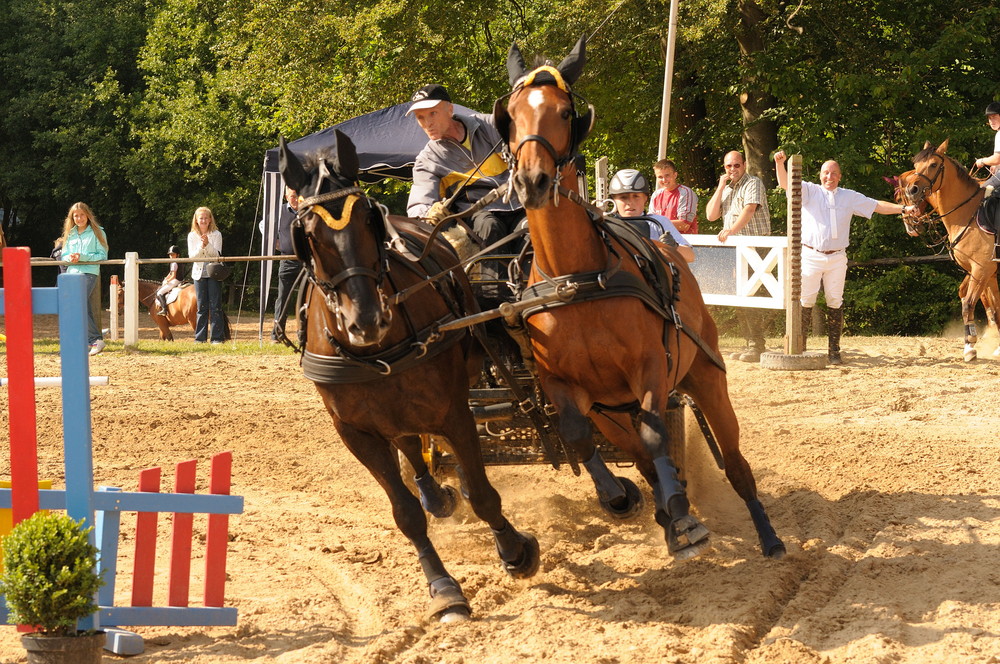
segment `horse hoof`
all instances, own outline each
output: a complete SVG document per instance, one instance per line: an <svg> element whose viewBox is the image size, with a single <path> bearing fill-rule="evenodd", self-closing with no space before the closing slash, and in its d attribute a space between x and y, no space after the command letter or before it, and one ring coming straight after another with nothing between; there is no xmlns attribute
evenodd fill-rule
<svg viewBox="0 0 1000 664"><path fill-rule="evenodd" d="M624 520L632 518L638 514L642 509L644 505L643 497L637 485L631 480L625 477L616 477L625 491L625 496L609 501L600 501L601 507L612 517L619 520Z"/></svg>
<svg viewBox="0 0 1000 664"><path fill-rule="evenodd" d="M977 353L974 351L964 353L964 361L968 363L975 361L977 358Z"/></svg>
<svg viewBox="0 0 1000 664"><path fill-rule="evenodd" d="M787 552L784 544L779 540L769 545L765 546L762 545L762 550L765 557L776 560L780 560L784 558Z"/></svg>
<svg viewBox="0 0 1000 664"><path fill-rule="evenodd" d="M424 616L429 620L436 620L443 623L450 623L468 620L471 613L471 608L460 587L453 579L446 577L433 582L430 587L432 599Z"/></svg>
<svg viewBox="0 0 1000 664"><path fill-rule="evenodd" d="M437 511L431 512L434 517L443 519L451 516L454 514L458 500L458 493L455 488L450 485L442 484L441 487L442 499Z"/></svg>
<svg viewBox="0 0 1000 664"><path fill-rule="evenodd" d="M455 607L439 614L438 622L442 624L449 624L469 621L472 617L468 608Z"/></svg>
<svg viewBox="0 0 1000 664"><path fill-rule="evenodd" d="M517 561L509 562L501 559L502 568L513 578L518 579L525 579L534 576L537 572L540 566L540 548L537 540L532 534L524 534L521 556Z"/></svg>
<svg viewBox="0 0 1000 664"><path fill-rule="evenodd" d="M685 560L695 557L704 551L708 544L709 532L707 528L691 515L687 515L672 521L667 528L666 536L669 553L677 560Z"/></svg>

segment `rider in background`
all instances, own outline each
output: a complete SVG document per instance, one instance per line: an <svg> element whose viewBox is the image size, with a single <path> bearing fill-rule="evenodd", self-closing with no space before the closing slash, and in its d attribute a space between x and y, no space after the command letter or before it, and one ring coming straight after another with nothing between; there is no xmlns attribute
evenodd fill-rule
<svg viewBox="0 0 1000 664"><path fill-rule="evenodd" d="M649 197L649 184L645 176L635 169L624 169L617 172L612 178L609 185L609 193L615 204L615 216L624 220L644 235L674 247L688 263L694 261L695 255L690 244L666 216L644 213Z"/></svg>
<svg viewBox="0 0 1000 664"><path fill-rule="evenodd" d="M467 210L492 190L507 183L510 173L500 153L504 142L493 123L492 115L478 114L458 116L454 114L454 106L446 89L437 83L422 87L413 94L407 115L412 114L430 140L416 157L413 169L413 183L407 205L407 214L412 217L421 217L435 225L450 214ZM471 216L470 225L484 248L502 239L513 231L525 214L515 192L509 191L507 197L499 198ZM490 281L500 280L500 265L493 260L482 264L483 279ZM498 298L501 294L498 288L482 290L483 298ZM460 191L450 208L443 202Z"/></svg>
<svg viewBox="0 0 1000 664"><path fill-rule="evenodd" d="M168 256L175 261L170 263L169 271L156 293L156 298L160 306L159 315L167 316L168 306L166 300L166 296L175 288L180 285L183 279L183 271L181 266L176 260L179 256L176 245L171 245L168 251Z"/></svg>
<svg viewBox="0 0 1000 664"><path fill-rule="evenodd" d="M987 105L985 112L987 122L991 129L996 131L994 142L994 150L993 154L987 157L976 159L975 164L976 168L990 167L990 176L980 185L983 187L989 187L995 190L1000 189L1000 145L1000 102L994 101Z"/></svg>

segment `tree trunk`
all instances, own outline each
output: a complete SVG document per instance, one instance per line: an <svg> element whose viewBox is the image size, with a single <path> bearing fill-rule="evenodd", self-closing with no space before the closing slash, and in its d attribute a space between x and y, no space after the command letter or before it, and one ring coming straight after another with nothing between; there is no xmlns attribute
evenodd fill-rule
<svg viewBox="0 0 1000 664"><path fill-rule="evenodd" d="M770 155L778 146L776 122L770 119L763 119L762 116L776 105L776 99L769 93L762 90L756 78L752 76L745 79L746 89L739 95L744 126L743 142L749 173L761 177L768 189L775 185L774 170L770 162ZM736 35L742 56L752 64L755 54L765 51L765 45L761 33L762 24L768 17L753 0L740 0L738 7L740 18L740 27Z"/></svg>

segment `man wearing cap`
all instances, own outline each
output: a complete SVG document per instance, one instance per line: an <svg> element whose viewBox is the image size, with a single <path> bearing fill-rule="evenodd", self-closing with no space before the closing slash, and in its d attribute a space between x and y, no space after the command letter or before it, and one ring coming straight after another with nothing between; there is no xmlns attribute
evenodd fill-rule
<svg viewBox="0 0 1000 664"><path fill-rule="evenodd" d="M1000 153L1000 102L995 101L988 104L985 110L986 119L988 124L992 130L996 131L994 142L994 153L987 157L976 159L975 164L976 168L990 167L991 174L982 184L983 187L991 186L996 190L1000 188Z"/></svg>
<svg viewBox="0 0 1000 664"><path fill-rule="evenodd" d="M476 114L457 116L449 94L442 85L430 84L422 87L413 94L407 115L413 115L430 140L417 156L413 169L413 183L407 205L407 214L412 217L423 217L434 225L450 214L467 210L488 193L509 181L509 171L500 154L503 142L493 123L492 115ZM472 215L470 220L473 231L486 247L502 239L512 231L523 217L523 209L515 192L510 191L507 197L499 198ZM493 261L482 264L483 277L488 280L500 280L499 265ZM453 196L448 206L445 201Z"/></svg>

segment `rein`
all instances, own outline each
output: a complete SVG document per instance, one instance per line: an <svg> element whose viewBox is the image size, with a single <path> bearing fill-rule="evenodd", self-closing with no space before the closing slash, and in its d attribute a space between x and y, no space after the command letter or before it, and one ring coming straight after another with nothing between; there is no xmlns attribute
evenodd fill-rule
<svg viewBox="0 0 1000 664"><path fill-rule="evenodd" d="M948 160L944 156L934 153L933 157L939 158L941 167L932 179L928 177L922 172L916 172L916 176L927 182L927 186L922 188L919 193L921 202L926 201L928 195L939 193L943 183L934 188L938 180L942 178ZM951 257L955 261L955 250L968 231L972 228L978 211L974 211L953 241L946 233L943 238L926 245L930 248L945 245ZM929 228L929 224L939 221L943 223L946 218L967 204L983 191L981 188L977 187L961 202L952 207L948 212L927 215L916 222Z"/></svg>

